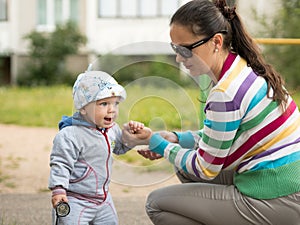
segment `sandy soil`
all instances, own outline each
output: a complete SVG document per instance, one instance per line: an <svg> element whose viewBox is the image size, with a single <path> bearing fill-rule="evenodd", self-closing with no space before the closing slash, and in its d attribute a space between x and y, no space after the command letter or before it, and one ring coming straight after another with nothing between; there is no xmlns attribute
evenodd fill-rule
<svg viewBox="0 0 300 225"><path fill-rule="evenodd" d="M28 194L46 192L50 167L49 166L49 156L51 149L53 139L57 132L57 129L53 128L27 127L22 127L14 125L6 125L0 124L0 193ZM110 188L113 196L128 196L132 194L142 196L146 196L150 191L159 187L171 184L178 183L177 179L171 174L160 172L140 172L140 169L124 163L115 160L113 172L114 174Z"/></svg>

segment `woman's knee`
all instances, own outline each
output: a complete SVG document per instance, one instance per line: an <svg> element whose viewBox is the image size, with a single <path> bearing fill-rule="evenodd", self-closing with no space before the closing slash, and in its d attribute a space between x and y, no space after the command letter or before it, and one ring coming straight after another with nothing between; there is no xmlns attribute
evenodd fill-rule
<svg viewBox="0 0 300 225"><path fill-rule="evenodd" d="M158 207L156 199L158 198L158 190L155 190L151 192L148 196L146 202L146 206L145 204L146 211L149 216L158 211Z"/></svg>

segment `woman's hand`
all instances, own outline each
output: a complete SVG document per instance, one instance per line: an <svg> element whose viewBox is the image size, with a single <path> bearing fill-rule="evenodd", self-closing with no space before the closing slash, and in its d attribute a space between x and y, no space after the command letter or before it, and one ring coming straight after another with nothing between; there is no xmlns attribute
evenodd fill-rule
<svg viewBox="0 0 300 225"><path fill-rule="evenodd" d="M152 151L148 149L144 149L136 151L145 158L149 159L150 160L154 160L162 158L163 156ZM162 131L158 132L163 138L170 142L174 143L178 143L178 139L176 134L172 132L166 131Z"/></svg>
<svg viewBox="0 0 300 225"><path fill-rule="evenodd" d="M168 131L161 131L159 132L158 132L164 139L172 143L178 143L178 138L176 134L172 132Z"/></svg>
<svg viewBox="0 0 300 225"><path fill-rule="evenodd" d="M150 160L154 160L162 158L164 156L161 156L161 155L151 151L148 149L140 149L142 150L137 150L137 152L145 158L149 159Z"/></svg>

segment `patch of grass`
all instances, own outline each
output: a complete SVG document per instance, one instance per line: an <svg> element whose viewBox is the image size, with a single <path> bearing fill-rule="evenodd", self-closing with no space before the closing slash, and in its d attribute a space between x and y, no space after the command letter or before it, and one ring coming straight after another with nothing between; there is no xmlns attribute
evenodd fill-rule
<svg viewBox="0 0 300 225"><path fill-rule="evenodd" d="M146 159L140 156L135 150L130 150L132 151L128 151L126 154L120 155L114 155L114 157L116 160L120 160L124 162L129 163L136 166L149 166L153 164L153 162Z"/></svg>
<svg viewBox="0 0 300 225"><path fill-rule="evenodd" d="M6 159L6 161L9 163L5 166L9 169L15 169L19 168L20 164L20 161L25 160L25 159L21 157L17 157L9 156Z"/></svg>
<svg viewBox="0 0 300 225"><path fill-rule="evenodd" d="M62 115L72 113L72 90L69 88L60 86L58 87L49 87L21 88L12 88L4 87L0 88L0 102L2 110L0 112L0 116L1 118L0 123L21 125L24 126L31 126L54 127L57 125L57 121L61 118Z"/></svg>
<svg viewBox="0 0 300 225"><path fill-rule="evenodd" d="M7 182L12 178L5 173L3 171L4 166L1 164L3 164L2 159L0 156L0 184L4 184L2 185L6 186Z"/></svg>
<svg viewBox="0 0 300 225"><path fill-rule="evenodd" d="M173 87L169 88L158 88L151 86L147 86L143 87L139 86L130 86L127 90L128 99L120 104L120 113L119 120L121 125L129 120L136 120L142 122L154 130L160 130L165 129L169 130L188 129L199 129L199 103L197 99L199 94L197 89L185 89L180 87L176 88Z"/></svg>
<svg viewBox="0 0 300 225"><path fill-rule="evenodd" d="M9 175L7 175L7 172L4 172L4 168L7 170L13 170L19 168L20 162L24 158L18 157L8 156L7 158L3 159L0 157L0 185L3 185L8 188L15 188L16 186L16 185L12 180L13 178ZM5 163L2 162L6 161L5 162ZM1 189L0 191L1 193Z"/></svg>
<svg viewBox="0 0 300 225"><path fill-rule="evenodd" d="M172 130L188 127L189 129L198 128L198 124L199 102L196 100L199 94L197 89L185 89L180 87L176 88L156 88L152 86L142 87L138 85L134 85L126 88L128 99L120 104L120 111L118 121L120 125L132 119L140 121L156 129L164 128ZM72 115L74 111L72 99L72 88L64 86L52 86L48 87L33 87L29 88L23 87L18 88L14 87L0 87L0 103L1 107L0 114L0 123L26 126L57 127L57 125L63 115Z"/></svg>
<svg viewBox="0 0 300 225"><path fill-rule="evenodd" d="M8 219L6 217L4 213L3 212L1 216L0 214L0 225L17 225L17 222L8 222Z"/></svg>
<svg viewBox="0 0 300 225"><path fill-rule="evenodd" d="M292 93L292 96L295 101L300 108L300 92L299 91L297 92Z"/></svg>
<svg viewBox="0 0 300 225"><path fill-rule="evenodd" d="M45 187L46 188L41 188L37 191L40 193L47 193L51 191L49 189Z"/></svg>
<svg viewBox="0 0 300 225"><path fill-rule="evenodd" d="M129 188L125 188L121 190L123 191L121 192L128 193L130 192Z"/></svg>
<svg viewBox="0 0 300 225"><path fill-rule="evenodd" d="M199 129L199 124L200 102L197 100L200 93L199 89L195 88L172 87L160 88L149 85L144 86L138 85L125 86L127 93L127 101L121 102L118 122L121 125L129 120L138 120L155 130L166 129L171 130L175 130ZM72 96L72 88L64 86L52 86L48 87L33 87L29 88L23 87L0 87L0 103L1 107L0 114L0 123L7 124L12 124L24 126L57 127L57 125L63 115L72 115L74 111ZM293 97L298 105L300 104L300 93L295 92Z"/></svg>
<svg viewBox="0 0 300 225"><path fill-rule="evenodd" d="M169 172L173 172L173 167L171 164L167 163L160 163L164 161L164 159L152 160L153 161L144 158L140 155L134 150L130 150L132 151L128 151L126 154L120 155L114 155L115 160L119 160L132 165L137 166L137 170L142 173L145 172L151 172L160 171Z"/></svg>
<svg viewBox="0 0 300 225"><path fill-rule="evenodd" d="M3 183L6 182L9 178L10 180L10 176L4 175L2 171L0 169L0 183Z"/></svg>
<svg viewBox="0 0 300 225"><path fill-rule="evenodd" d="M7 188L12 188L10 189L16 188L16 184L13 182L6 182L5 185Z"/></svg>

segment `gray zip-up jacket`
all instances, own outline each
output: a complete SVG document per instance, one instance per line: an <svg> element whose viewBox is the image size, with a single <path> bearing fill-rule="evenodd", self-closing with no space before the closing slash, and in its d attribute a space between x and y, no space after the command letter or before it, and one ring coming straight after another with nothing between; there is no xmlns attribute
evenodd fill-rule
<svg viewBox="0 0 300 225"><path fill-rule="evenodd" d="M122 144L122 132L118 124L114 124L110 129L100 129L84 120L78 112L71 117L64 117L59 124L60 132L54 137L52 152L50 156L50 165L51 167L49 181L49 189L53 190L62 189L66 191L68 196L73 196L80 199L84 199L95 202L101 202L105 200L107 195L111 178L112 162L113 160L112 153L119 154L123 154L132 148L127 147Z"/></svg>

